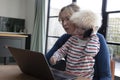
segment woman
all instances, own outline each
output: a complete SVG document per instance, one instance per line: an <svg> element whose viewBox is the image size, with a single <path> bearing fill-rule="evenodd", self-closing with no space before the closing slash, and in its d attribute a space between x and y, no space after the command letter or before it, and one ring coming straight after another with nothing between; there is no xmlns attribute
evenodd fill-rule
<svg viewBox="0 0 120 80"><path fill-rule="evenodd" d="M66 67L65 72L67 72L77 76L81 76L87 78L89 78L91 80L93 79L94 69L94 65L95 61L94 57L96 56L99 51L100 47L98 35L97 37L96 33L98 29L98 28L95 27L98 26L98 21L97 17L95 13L89 10L81 10L81 11L74 13L70 19L71 23L73 23L75 28L74 32L70 35L72 35L65 43L62 47L58 49L50 59L50 63L53 65L55 65L57 61L61 60L62 58L66 57Z"/></svg>
<svg viewBox="0 0 120 80"><path fill-rule="evenodd" d="M80 10L79 6L78 6L74 3L71 4L66 6L62 8L59 14L59 21L62 25L64 29L67 33L67 34L62 35L61 38L58 39L54 46L56 47L54 47L45 55L49 63L50 56L51 57L54 53L58 48L59 48L68 40L71 35L69 34L73 34L71 33L75 30L74 26L73 28L71 23L69 23L69 20L73 13L79 11ZM53 67L61 70L65 70L65 65L64 61L59 61L61 62L57 62L59 63L51 67ZM63 39L64 38L64 40L60 40Z"/></svg>

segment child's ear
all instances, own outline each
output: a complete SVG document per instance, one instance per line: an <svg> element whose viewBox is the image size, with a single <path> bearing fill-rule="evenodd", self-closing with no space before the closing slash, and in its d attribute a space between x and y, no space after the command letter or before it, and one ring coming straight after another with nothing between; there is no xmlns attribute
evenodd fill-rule
<svg viewBox="0 0 120 80"><path fill-rule="evenodd" d="M89 28L91 29L86 30L84 33L83 37L85 38L90 37L91 33L92 35L93 29L94 28Z"/></svg>

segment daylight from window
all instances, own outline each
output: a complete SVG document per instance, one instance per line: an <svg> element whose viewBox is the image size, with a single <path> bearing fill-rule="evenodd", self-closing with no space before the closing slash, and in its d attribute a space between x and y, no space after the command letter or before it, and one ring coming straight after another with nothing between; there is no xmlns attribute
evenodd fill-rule
<svg viewBox="0 0 120 80"><path fill-rule="evenodd" d="M120 10L120 0L107 0L107 11L113 11Z"/></svg>

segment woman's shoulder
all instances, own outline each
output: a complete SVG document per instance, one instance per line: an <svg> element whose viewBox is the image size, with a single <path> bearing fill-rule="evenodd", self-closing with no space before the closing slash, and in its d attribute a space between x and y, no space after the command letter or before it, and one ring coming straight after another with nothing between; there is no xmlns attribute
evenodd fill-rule
<svg viewBox="0 0 120 80"><path fill-rule="evenodd" d="M64 44L71 36L70 34L64 34L60 37L59 38L56 42L56 44L59 44L60 46Z"/></svg>
<svg viewBox="0 0 120 80"><path fill-rule="evenodd" d="M69 34L64 34L59 38L62 39L67 39L71 37L71 35Z"/></svg>
<svg viewBox="0 0 120 80"><path fill-rule="evenodd" d="M71 35L66 33L61 36L62 37L71 37Z"/></svg>

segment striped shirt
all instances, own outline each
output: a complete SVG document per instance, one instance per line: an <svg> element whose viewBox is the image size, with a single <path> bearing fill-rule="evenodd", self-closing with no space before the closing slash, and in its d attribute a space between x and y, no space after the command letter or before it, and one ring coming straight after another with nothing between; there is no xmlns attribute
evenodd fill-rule
<svg viewBox="0 0 120 80"><path fill-rule="evenodd" d="M59 49L55 52L53 56L57 58L57 62L58 61L65 57L66 56L67 56L66 69L66 71L70 73L75 75L84 77L89 78L93 78L94 72L94 68L93 68L95 61L93 57L98 53L100 47L99 38L98 39L97 35L94 34L90 39L84 40L79 39L78 36L74 36L70 37L66 43Z"/></svg>

